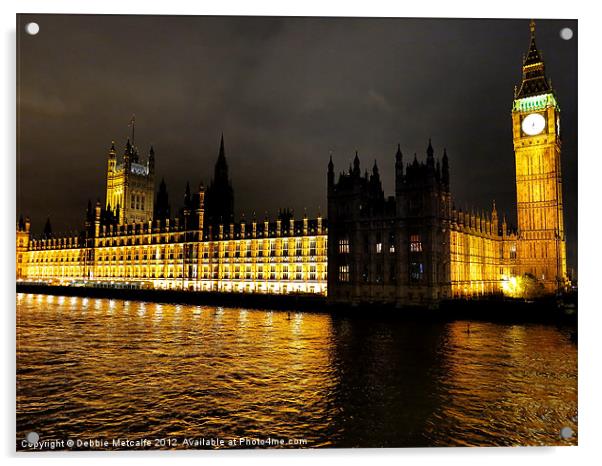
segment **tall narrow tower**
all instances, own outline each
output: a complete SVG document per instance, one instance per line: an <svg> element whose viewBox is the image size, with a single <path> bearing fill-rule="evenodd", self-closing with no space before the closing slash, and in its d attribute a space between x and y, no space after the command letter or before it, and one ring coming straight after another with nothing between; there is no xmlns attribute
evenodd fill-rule
<svg viewBox="0 0 602 466"><path fill-rule="evenodd" d="M543 283L547 292L555 292L566 285L566 261L560 154L561 150L560 125L560 112L555 93L546 77L543 59L536 45L535 36L535 21L530 22L530 44L528 52L523 61L522 72L522 81L516 90L512 110L513 136L516 170L518 230L519 230L518 253L519 270L523 273L530 273Z"/></svg>
<svg viewBox="0 0 602 466"><path fill-rule="evenodd" d="M221 224L228 225L234 221L234 195L231 181L229 177L228 165L225 157L224 138L222 133L218 157L215 165L214 172L214 176L206 193L206 223L215 226Z"/></svg>

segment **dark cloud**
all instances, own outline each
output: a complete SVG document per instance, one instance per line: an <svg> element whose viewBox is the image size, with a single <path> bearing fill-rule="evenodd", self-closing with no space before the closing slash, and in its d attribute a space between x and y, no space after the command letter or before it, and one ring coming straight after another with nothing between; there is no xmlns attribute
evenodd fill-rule
<svg viewBox="0 0 602 466"><path fill-rule="evenodd" d="M79 229L88 198L104 197L106 152L113 138L121 148L129 131L127 124L132 113L136 113L136 143L145 152L152 143L157 151L157 171L166 179L172 203L180 201L186 180L196 183L209 180L222 130L234 185L237 212L273 212L285 206L314 215L326 205L325 168L331 150L337 171L346 168L356 148L366 169L377 159L388 194L393 190L393 155L399 141L406 161L423 156L430 136L438 156L446 146L450 157L452 189L458 206L490 207L492 199L515 222L514 162L510 114L514 85L519 82L521 58L528 45L528 20L477 20L201 17L24 15L19 17L18 211L31 216L36 231L41 231L46 215L51 215L55 230ZM559 30L567 25L577 32L577 21L543 20L537 23L537 39L562 108L565 209L570 265L576 265L577 210L577 42L561 40ZM41 25L38 36L25 36L22 25L33 19Z"/></svg>

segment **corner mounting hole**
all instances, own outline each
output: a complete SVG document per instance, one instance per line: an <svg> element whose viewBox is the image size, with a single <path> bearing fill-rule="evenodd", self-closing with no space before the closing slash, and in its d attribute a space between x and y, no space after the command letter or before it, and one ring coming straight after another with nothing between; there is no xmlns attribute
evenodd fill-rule
<svg viewBox="0 0 602 466"><path fill-rule="evenodd" d="M570 439L574 436L574 432L572 428L567 426L565 427L563 427L560 431L560 437L565 440Z"/></svg>
<svg viewBox="0 0 602 466"><path fill-rule="evenodd" d="M573 35L573 32L571 28L566 27L560 30L560 37L565 40L569 40L572 39Z"/></svg>
<svg viewBox="0 0 602 466"><path fill-rule="evenodd" d="M40 29L39 24L35 22L31 22L26 24L25 29L27 33L28 34L34 36L32 35L37 35Z"/></svg>
<svg viewBox="0 0 602 466"><path fill-rule="evenodd" d="M26 439L30 444L35 445L39 442L40 438L39 434L35 432L30 432L26 435Z"/></svg>

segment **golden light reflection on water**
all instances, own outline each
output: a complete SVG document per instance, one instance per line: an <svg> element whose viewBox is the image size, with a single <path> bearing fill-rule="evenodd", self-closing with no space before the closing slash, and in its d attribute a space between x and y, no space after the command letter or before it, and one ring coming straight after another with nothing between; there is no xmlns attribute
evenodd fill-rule
<svg viewBox="0 0 602 466"><path fill-rule="evenodd" d="M562 442L557 433L566 425L577 431L577 350L566 331L548 326L503 325L461 322L434 324L334 317L323 314L69 298L17 294L17 418L18 438L33 430L45 437L83 438L146 437L270 437L307 439L309 446L380 446L574 444L577 438Z"/></svg>
<svg viewBox="0 0 602 466"><path fill-rule="evenodd" d="M523 443L521 439L527 439L529 445L567 444L559 438L561 427L570 426L576 433L577 399L577 347L569 343L568 335L560 335L557 329L551 326L534 325L528 326L520 325L494 326L484 323L456 322L448 326L446 357L442 365L440 383L445 397L441 406L428 421L440 430L451 433L452 444L463 445L479 445L483 444L514 445ZM437 442L450 443L450 437L438 435ZM576 444L576 437L567 443Z"/></svg>

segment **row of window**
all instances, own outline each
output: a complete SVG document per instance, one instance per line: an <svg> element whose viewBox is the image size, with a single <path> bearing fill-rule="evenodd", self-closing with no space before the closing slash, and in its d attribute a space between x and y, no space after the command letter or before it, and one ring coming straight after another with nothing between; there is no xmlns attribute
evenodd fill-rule
<svg viewBox="0 0 602 466"><path fill-rule="evenodd" d="M326 281L326 273L318 273L315 267L306 272L299 269L289 272L287 269L278 274L275 270L259 271L253 274L250 270L242 271L222 271L220 276L220 271L212 271L204 270L201 274L201 279L228 280L291 280L302 281L306 280L313 281L319 280ZM108 268L98 270L96 275L100 278L182 278L182 272L179 268L175 273L171 268L167 271L161 270L155 271L151 270L147 275L147 270L126 270L125 274L121 274ZM197 279L197 275L196 270L188 274L187 278Z"/></svg>
<svg viewBox="0 0 602 466"><path fill-rule="evenodd" d="M413 235L410 235L410 239L409 248L411 252L423 252L421 236L416 234ZM339 239L338 245L338 252L341 254L346 254L350 253L350 243L347 237ZM383 243L380 238L380 234L378 234L376 243L375 244L375 252L380 255L383 251ZM395 253L395 238L393 234L390 234L389 243L389 253ZM365 237L364 242L364 250L368 253L370 249L370 242L368 237Z"/></svg>
<svg viewBox="0 0 602 466"><path fill-rule="evenodd" d="M225 248L218 244L197 245L187 246L187 257L196 258L199 250L201 250L204 258L233 257L289 257L289 249L288 242L284 242L278 246L274 239L256 247L249 242L238 242L232 247L227 244ZM156 259L167 258L172 259L177 258L182 259L182 247L171 247L163 254L159 248L154 254L146 249L142 250L142 254L138 251L127 251L127 255L122 251L98 251L98 260L129 260L133 259L138 260L141 256L146 261L148 252L149 256L154 255ZM293 252L295 256L310 256L325 255L325 247L318 247L316 239L311 239L305 247L300 239L295 242ZM74 255L65 257L61 254L48 253L34 254L32 258L33 262L55 262L67 260L76 261L78 256Z"/></svg>
<svg viewBox="0 0 602 466"><path fill-rule="evenodd" d="M411 282L421 282L424 278L424 264L419 262L411 262L409 269L409 277ZM338 281L344 283L350 282L350 265L340 265L338 272ZM383 273L381 265L377 263L376 272L374 278L374 282L379 283L383 283ZM362 275L362 281L367 284L370 280L370 275L367 267L364 267ZM389 282L396 282L396 268L392 266L389 270Z"/></svg>

